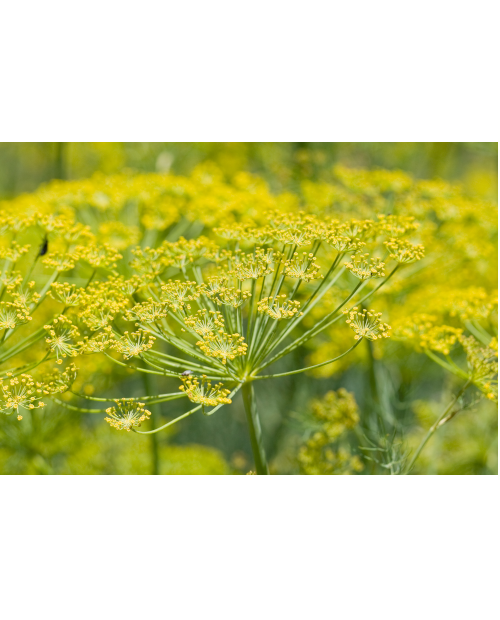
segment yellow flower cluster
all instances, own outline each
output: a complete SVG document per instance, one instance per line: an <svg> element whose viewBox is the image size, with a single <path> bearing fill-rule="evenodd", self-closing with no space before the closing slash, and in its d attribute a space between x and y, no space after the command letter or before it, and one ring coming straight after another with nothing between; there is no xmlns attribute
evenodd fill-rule
<svg viewBox="0 0 500 620"><path fill-rule="evenodd" d="M224 320L221 313L213 310L201 309L193 315L187 316L184 319L185 324L197 334L203 337L205 337L224 327Z"/></svg>
<svg viewBox="0 0 500 620"><path fill-rule="evenodd" d="M200 404L204 406L209 406L214 407L218 405L229 404L232 402L228 397L230 391L224 388L222 383L213 385L204 374L200 380L196 377L182 377L183 384L178 388L186 394L191 402Z"/></svg>
<svg viewBox="0 0 500 620"><path fill-rule="evenodd" d="M5 378L0 378L0 411L6 415L10 415L14 413L18 414L18 420L23 419L19 411L23 409L29 410L37 408L43 408L45 405L41 400L43 392L43 384L34 381L32 376L24 373L19 376L15 377L9 372Z"/></svg>
<svg viewBox="0 0 500 620"><path fill-rule="evenodd" d="M265 313L274 320L291 319L297 314L300 307L300 302L288 299L285 293L274 298L268 297L264 298L258 303L257 308L260 313Z"/></svg>
<svg viewBox="0 0 500 620"><path fill-rule="evenodd" d="M139 329L135 332L130 333L126 330L122 336L112 341L111 342L111 348L122 354L124 359L128 359L139 356L153 347L156 338L146 330Z"/></svg>
<svg viewBox="0 0 500 620"><path fill-rule="evenodd" d="M195 343L203 352L207 356L213 358L220 359L225 366L229 360L233 360L238 356L243 356L246 354L248 347L243 336L238 333L230 334L221 329L216 332L211 332L204 334L203 339Z"/></svg>
<svg viewBox="0 0 500 620"><path fill-rule="evenodd" d="M0 206L0 257L5 261L0 276L0 329L4 330L0 361L41 362L27 357L38 339L46 338L48 361L108 351L107 364L112 350L165 376L177 376L185 361L185 367L213 377L244 381L290 348L321 332L330 337L319 343L325 362L331 355L332 332L337 315L343 311L356 339L385 340L391 328L381 321L381 309L399 317L403 335L428 353L448 356L458 341L467 354L467 332L484 346L495 323L494 262L494 219L486 204L465 196L461 189L444 183L417 181L400 172L333 169L329 182L303 181L300 195L273 195L261 180L245 173L226 181L214 166L203 166L187 177L164 174L95 175L92 179L50 183L31 196L21 196ZM360 305L383 284L376 312ZM345 295L333 306L328 301L336 285ZM424 298L429 318L410 319L421 307ZM136 322L136 332L124 331L122 320ZM480 353L469 353L471 367L479 367ZM67 377L51 381L56 387L68 384ZM353 292L351 274L361 281Z"/></svg>
<svg viewBox="0 0 500 620"><path fill-rule="evenodd" d="M298 458L301 473L311 475L336 475L356 473L362 471L363 465L359 457L351 454L347 446L335 445L343 434L355 427L359 421L359 411L353 395L342 388L337 391L330 391L321 399L315 399L310 404L310 409L312 416L312 423L308 425L316 429L299 449Z"/></svg>
<svg viewBox="0 0 500 620"><path fill-rule="evenodd" d="M118 430L125 430L129 433L134 427L138 427L151 416L151 412L145 409L145 404L134 400L123 398L115 401L115 406L105 409L108 415L105 419L110 425Z"/></svg>
<svg viewBox="0 0 500 620"><path fill-rule="evenodd" d="M351 256L351 260L345 263L345 267L356 277L361 280L366 280L372 278L380 278L385 276L384 268L385 264L380 258L376 257L368 258L369 254L365 253L358 256L354 255Z"/></svg>
<svg viewBox="0 0 500 620"><path fill-rule="evenodd" d="M390 333L391 327L387 324L381 321L382 313L373 312L367 309L358 310L358 307L354 307L351 311L345 310L342 312L348 316L346 322L355 333L355 339L366 338L369 340L376 340L380 338L386 338L390 337Z"/></svg>

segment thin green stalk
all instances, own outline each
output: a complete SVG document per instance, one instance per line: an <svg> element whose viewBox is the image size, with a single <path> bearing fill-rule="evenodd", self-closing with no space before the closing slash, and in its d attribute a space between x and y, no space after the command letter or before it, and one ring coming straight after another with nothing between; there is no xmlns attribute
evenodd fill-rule
<svg viewBox="0 0 500 620"><path fill-rule="evenodd" d="M107 411L104 409L91 409L83 408L71 405L52 396L52 400L59 405L71 410L79 412L88 413L96 413L103 414Z"/></svg>
<svg viewBox="0 0 500 620"><path fill-rule="evenodd" d="M288 372L270 375L266 375L256 376L255 379L256 380L281 377L296 374L314 369L334 362L340 359L345 356L358 346L362 339L361 337L352 347L340 355L334 358L324 362L315 365L292 371ZM259 369L257 372L261 371Z"/></svg>
<svg viewBox="0 0 500 620"><path fill-rule="evenodd" d="M162 332L158 332L149 328L149 331L154 335L158 337L168 344L170 344L179 350L194 358L206 363L207 359L193 347L186 342L175 337L169 337ZM175 315L170 315L178 321L183 330L190 332L195 337L199 339L199 337L194 331L189 329L185 324L180 322ZM224 366L220 364L214 360L212 360L212 364L224 371Z"/></svg>
<svg viewBox="0 0 500 620"><path fill-rule="evenodd" d="M8 354L0 359L0 364L2 364L6 361L22 352L26 349L30 347L37 341L43 338L44 334L46 333L44 329L40 328L30 336L26 338L17 345L16 345L9 350Z"/></svg>
<svg viewBox="0 0 500 620"><path fill-rule="evenodd" d="M393 270L378 286L373 289L357 302L355 303L358 305L362 304L364 301L370 297L383 286L387 283L387 282L394 274L398 269L401 265L399 263Z"/></svg>
<svg viewBox="0 0 500 620"><path fill-rule="evenodd" d="M277 345L281 338L280 334L275 337L276 332L279 327L279 321L275 319L275 323L266 336L262 338L262 342L255 354L253 366L256 366L262 362L267 356ZM290 296L290 300L294 300L296 294L301 284L301 280L299 279L293 289Z"/></svg>
<svg viewBox="0 0 500 620"><path fill-rule="evenodd" d="M40 365L49 359L50 351L49 351L44 358L35 362L31 362L20 367L14 369L6 370L0 372L0 377L6 377L8 372L12 373L12 377L16 377L23 373L25 373L34 368ZM54 357L50 359L55 359Z"/></svg>
<svg viewBox="0 0 500 620"><path fill-rule="evenodd" d="M253 318L253 314L255 303L255 296L257 279L252 278L251 285L251 297L249 313L247 321L246 342L248 342L252 328Z"/></svg>
<svg viewBox="0 0 500 620"><path fill-rule="evenodd" d="M334 310L330 313L313 328L309 330L299 338L293 342L267 361L265 365L260 368L262 369L270 365L302 344L319 333L329 325L329 323L325 323L329 317L331 317L337 313L356 293L363 284L359 283L358 284L348 297Z"/></svg>
<svg viewBox="0 0 500 620"><path fill-rule="evenodd" d="M22 283L23 288L27 283L40 257L40 250L38 247L36 250L36 254L30 268L27 271Z"/></svg>
<svg viewBox="0 0 500 620"><path fill-rule="evenodd" d="M344 305L370 281L366 280L363 282L358 284L349 297L338 307L331 313L325 317L313 328L307 332L298 340L293 343L269 360L266 365L266 367L307 340L319 334L341 318L341 315L338 316L328 321L327 320L338 312L339 309ZM361 304L383 286L401 265L397 265L385 280L356 303L357 305Z"/></svg>
<svg viewBox="0 0 500 620"><path fill-rule="evenodd" d="M263 443L261 426L259 417L256 406L254 389L252 383L246 382L242 387L242 394L246 413L249 432L256 470L257 475L265 475L269 474Z"/></svg>
<svg viewBox="0 0 500 620"><path fill-rule="evenodd" d="M269 297L273 296L269 306L272 307L281 290L286 277L284 273L284 266L283 268L278 282L276 282L278 277L280 265L278 263L271 287ZM256 355L257 357L261 348L265 342L264 335L270 320L269 314L263 315L263 327L259 330L257 342L257 350ZM297 246L293 245L287 254L286 261L291 260L295 251Z"/></svg>
<svg viewBox="0 0 500 620"><path fill-rule="evenodd" d="M263 336L266 330L269 320L269 316L261 314L256 312L256 318L249 349L247 353L247 363L246 367L250 368L250 362L254 356L254 350L257 346L257 353L260 348L263 340ZM281 262L277 262L275 268L272 278L271 284L266 297L273 297L269 305L272 306L283 283L285 277L283 274L278 285L277 282L280 271ZM262 286L260 291L259 302L262 300L266 282L267 276L263 278ZM285 246L283 247L282 255L284 256ZM277 284L276 289L275 288L275 284ZM275 290L273 295L273 288Z"/></svg>
<svg viewBox="0 0 500 620"><path fill-rule="evenodd" d="M471 383L471 379L468 379L467 381L441 415L431 427L416 450L404 474L409 474L423 449L429 440L440 426L453 416L449 415L456 402L461 398Z"/></svg>
<svg viewBox="0 0 500 620"><path fill-rule="evenodd" d="M379 405L380 402L377 385L377 381L375 365L375 359L373 342L369 339L367 339L367 346L369 369L369 377L370 389L372 400L374 404Z"/></svg>
<svg viewBox="0 0 500 620"><path fill-rule="evenodd" d="M153 350L147 351L147 355L155 355L162 358L162 363L168 366L176 368L182 367L184 369L188 369L199 372L206 373L207 371L214 372L218 369L211 367L203 366L190 361L191 360L186 360L165 354L159 351Z"/></svg>
<svg viewBox="0 0 500 620"><path fill-rule="evenodd" d="M105 351L104 352L105 355L116 364L140 372L163 376L172 377L178 378L178 373L174 373L166 371L160 372L147 369L125 363L115 359Z"/></svg>
<svg viewBox="0 0 500 620"><path fill-rule="evenodd" d="M325 278L319 284L317 288L313 292L301 310L302 316L292 319L289 325L282 333L272 347L274 348L279 345L286 337L303 319L323 297L336 282L345 271L344 266L327 284L327 279L337 266L337 259L335 260Z"/></svg>
<svg viewBox="0 0 500 620"><path fill-rule="evenodd" d="M257 349L254 356L250 361L253 367L257 366L268 354L273 348L272 340L279 326L279 320L275 319L274 326L273 324L267 334L263 334L260 345Z"/></svg>
<svg viewBox="0 0 500 620"><path fill-rule="evenodd" d="M478 329L479 326L474 325L471 321L465 321L464 324L467 329L474 335L476 339L486 346L487 346L491 343L492 337L486 332L482 328Z"/></svg>
<svg viewBox="0 0 500 620"><path fill-rule="evenodd" d="M468 375L456 366L455 368L448 363L443 360L438 356L431 351L426 348L425 353L426 355L435 362L442 367L453 374L466 378Z"/></svg>
<svg viewBox="0 0 500 620"><path fill-rule="evenodd" d="M247 354L247 360L251 359L258 335L260 331L260 325L263 319L261 314L256 312L256 317L254 322L252 326L253 328L251 332L251 338L248 349ZM264 276L260 290L259 298L258 303L262 300L267 276ZM249 367L247 363L247 368Z"/></svg>
<svg viewBox="0 0 500 620"><path fill-rule="evenodd" d="M156 434L152 434L150 439L151 461L151 472L154 476L159 474L159 459L158 442ZM154 379L145 373L143 376L143 383L146 394L150 397L154 391L152 383ZM157 405L152 405L150 409L151 416L150 417L153 427L156 426L158 419L158 409Z"/></svg>
<svg viewBox="0 0 500 620"><path fill-rule="evenodd" d="M185 418L191 415L200 409L201 409L202 405L200 405L195 408L169 422L158 428L154 429L150 431L138 431L133 429L135 433L142 434L148 434L146 435L154 434L164 429Z"/></svg>
<svg viewBox="0 0 500 620"><path fill-rule="evenodd" d="M134 397L127 399L142 402L165 402L186 396L185 392L174 392L176 393L163 394L151 396L144 396ZM88 400L99 402L116 402L117 398L103 398L95 397L76 392L72 390L68 390L69 392L78 397Z"/></svg>

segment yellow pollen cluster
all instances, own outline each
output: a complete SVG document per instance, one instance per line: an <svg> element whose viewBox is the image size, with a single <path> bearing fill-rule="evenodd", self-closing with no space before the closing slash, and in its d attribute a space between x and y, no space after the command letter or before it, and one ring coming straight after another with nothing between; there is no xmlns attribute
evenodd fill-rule
<svg viewBox="0 0 500 620"><path fill-rule="evenodd" d="M207 357L219 358L225 366L228 360L232 360L236 357L245 355L248 347L244 341L244 337L237 333L230 335L220 329L218 332L206 334L201 341L196 343Z"/></svg>
<svg viewBox="0 0 500 620"><path fill-rule="evenodd" d="M153 323L167 316L166 305L165 303L155 302L151 298L147 301L136 305L125 313L125 319L128 321L138 321L147 324Z"/></svg>
<svg viewBox="0 0 500 620"><path fill-rule="evenodd" d="M439 325L430 328L427 332L423 333L420 338L420 346L424 349L428 349L447 355L449 354L451 349L463 332L464 330L445 325Z"/></svg>
<svg viewBox="0 0 500 620"><path fill-rule="evenodd" d="M19 414L19 409L24 409L28 410L38 408L42 408L46 405L41 401L43 384L35 382L32 376L27 374L21 374L20 376L14 377L12 372L8 372L6 378L0 378L0 411L8 415L14 413Z"/></svg>
<svg viewBox="0 0 500 620"><path fill-rule="evenodd" d="M59 393L63 393L69 389L76 379L78 371L74 363L70 363L64 371L61 371L57 368L43 376L42 389L44 394L49 395Z"/></svg>
<svg viewBox="0 0 500 620"><path fill-rule="evenodd" d="M0 302L0 331L9 329L12 330L18 326L26 323L33 319L29 315L28 310L20 308L13 303L9 302Z"/></svg>
<svg viewBox="0 0 500 620"><path fill-rule="evenodd" d="M58 364L62 364L62 358L71 357L76 357L79 352L79 346L74 339L80 335L78 328L74 325L70 319L62 315L53 320L52 324L43 326L47 333L46 342L49 346L49 350L56 354Z"/></svg>
<svg viewBox="0 0 500 620"><path fill-rule="evenodd" d="M391 327L387 324L382 322L380 318L383 314L364 309L360 312L356 306L351 311L345 310L342 312L348 316L346 322L355 333L355 339L366 338L369 340L374 340L382 338L389 338Z"/></svg>
<svg viewBox="0 0 500 620"><path fill-rule="evenodd" d="M404 239L399 239L393 238L384 242L384 244L390 253L390 257L400 263L411 263L422 259L425 254L424 245L415 245Z"/></svg>
<svg viewBox="0 0 500 620"><path fill-rule="evenodd" d="M365 253L358 256L352 255L350 261L345 263L345 267L356 277L361 280L366 280L372 278L379 278L385 276L384 268L386 264L378 257L368 259L369 254Z"/></svg>
<svg viewBox="0 0 500 620"><path fill-rule="evenodd" d="M179 279L172 282L169 282L161 287L162 293L161 297L162 301L166 302L169 308L175 312L176 312L185 308L189 309L190 307L188 302L193 301L198 298L200 294L196 288L196 283L188 281L182 283Z"/></svg>
<svg viewBox="0 0 500 620"><path fill-rule="evenodd" d="M259 312L267 314L272 318L276 320L287 319L293 318L298 312L300 306L300 302L286 299L287 295L285 293L274 298L270 297L263 298L258 304L257 308Z"/></svg>
<svg viewBox="0 0 500 620"><path fill-rule="evenodd" d="M255 253L239 256L237 261L234 266L233 272L238 280L256 279L273 273L274 269L274 258L271 249L266 252L261 248L256 248Z"/></svg>
<svg viewBox="0 0 500 620"><path fill-rule="evenodd" d="M245 291L232 287L222 288L215 294L211 298L219 305L224 305L234 307L232 308L237 308L243 304L251 295L250 291Z"/></svg>
<svg viewBox="0 0 500 620"><path fill-rule="evenodd" d="M222 314L217 311L207 311L206 308L198 311L195 315L188 316L184 318L185 324L200 336L204 337L219 329L224 327L224 320Z"/></svg>
<svg viewBox="0 0 500 620"><path fill-rule="evenodd" d="M215 406L223 404L230 404L232 401L227 397L231 390L223 388L223 384L219 383L213 386L204 374L200 380L196 377L192 377L182 378L183 384L178 388L186 394L191 402L202 404L204 406Z"/></svg>
<svg viewBox="0 0 500 620"><path fill-rule="evenodd" d="M319 266L316 262L316 257L311 253L302 252L302 256L299 256L298 252L295 252L292 259L285 261L283 271L283 273L289 277L299 279L305 282L308 282L322 277L319 273Z"/></svg>
<svg viewBox="0 0 500 620"><path fill-rule="evenodd" d="M75 307L80 305L85 294L84 289L76 287L74 284L53 282L49 291L49 295L55 300L69 307Z"/></svg>
<svg viewBox="0 0 500 620"><path fill-rule="evenodd" d="M140 427L142 423L151 416L151 412L145 409L145 404L136 401L132 399L123 399L115 401L115 406L105 409L108 415L105 419L110 425L118 430L125 430L129 433L135 427Z"/></svg>
<svg viewBox="0 0 500 620"><path fill-rule="evenodd" d="M140 329L135 332L129 333L127 330L119 339L112 341L110 347L123 355L124 359L129 359L132 357L138 356L147 351L154 345L155 339L147 330Z"/></svg>

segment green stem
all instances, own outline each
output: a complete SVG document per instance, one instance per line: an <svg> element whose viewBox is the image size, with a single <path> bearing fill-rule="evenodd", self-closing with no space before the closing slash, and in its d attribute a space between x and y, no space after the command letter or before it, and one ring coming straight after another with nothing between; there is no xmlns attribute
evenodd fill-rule
<svg viewBox="0 0 500 620"><path fill-rule="evenodd" d="M464 324L467 329L474 335L476 339L486 346L487 346L491 343L492 337L488 334L482 329L478 329L479 326L475 325L470 321L465 321Z"/></svg>
<svg viewBox="0 0 500 620"><path fill-rule="evenodd" d="M166 371L162 372L155 371L124 363L114 358L105 351L104 350L104 355L110 359L114 363L121 366L132 369L139 372L157 375L179 378L179 373L174 373Z"/></svg>
<svg viewBox="0 0 500 620"><path fill-rule="evenodd" d="M260 475L264 475L269 474L269 472L262 440L262 433L259 416L257 412L254 389L252 383L245 383L242 387L242 393L247 419L253 454L255 463L256 473Z"/></svg>
<svg viewBox="0 0 500 620"><path fill-rule="evenodd" d="M444 368L451 373L461 377L466 378L467 374L457 367L455 368L443 360L437 355L431 351L427 349L423 350L427 356L439 365Z"/></svg>
<svg viewBox="0 0 500 620"><path fill-rule="evenodd" d="M441 415L431 427L416 450L404 474L410 473L415 463L426 444L439 427L447 421L447 418L450 412L456 403L465 392L471 383L471 379L468 379L464 385Z"/></svg>
<svg viewBox="0 0 500 620"><path fill-rule="evenodd" d="M360 282L345 300L334 310L325 317L314 327L307 331L300 337L271 358L260 368L262 369L270 365L285 355L289 353L307 341L318 334L329 326L328 319L336 314L356 293L361 287L365 285L367 281L363 283ZM343 315L339 315L338 319Z"/></svg>
<svg viewBox="0 0 500 620"><path fill-rule="evenodd" d="M54 402L63 407L81 413L92 413L105 414L106 410L104 409L95 409L83 408L75 406L60 400L53 396L49 396Z"/></svg>
<svg viewBox="0 0 500 620"><path fill-rule="evenodd" d="M361 337L352 347L340 355L334 358L318 364L308 367L303 368L288 372L276 374L268 375L256 376L255 380L280 377L296 374L314 369L334 362L340 359L352 351L362 341Z"/></svg>
<svg viewBox="0 0 500 620"><path fill-rule="evenodd" d="M151 461L151 472L154 476L159 474L159 462L158 439L156 433L152 433L150 439ZM143 374L143 384L145 392L150 397L154 392L152 384L153 380L148 374ZM150 417L153 428L156 427L158 420L158 405L153 405L150 407L151 417Z"/></svg>
<svg viewBox="0 0 500 620"><path fill-rule="evenodd" d="M400 265L399 263L386 278L377 286L368 293L362 298L356 302L356 305L360 305L364 303L364 301L370 297L383 286L387 283L387 282L396 272L399 269Z"/></svg>
<svg viewBox="0 0 500 620"><path fill-rule="evenodd" d="M175 392L175 393L155 395L153 396L145 396L133 397L126 400L132 400L140 402L145 401L145 402L152 401L156 403L159 402L166 402L170 400L174 400L186 396L184 392ZM112 402L116 402L117 398L103 398L95 397L76 392L70 389L69 392L78 397L88 400L108 403Z"/></svg>
<svg viewBox="0 0 500 620"><path fill-rule="evenodd" d="M253 316L253 312L255 304L256 286L257 282L256 279L252 279L251 284L251 294L250 307L247 322L246 341L248 344L250 335L252 330Z"/></svg>
<svg viewBox="0 0 500 620"><path fill-rule="evenodd" d="M154 429L150 431L137 431L133 429L135 433L148 435L150 434L154 434L162 430L187 417L191 415L200 409L201 409L202 405L199 405L193 409L169 422L158 428Z"/></svg>

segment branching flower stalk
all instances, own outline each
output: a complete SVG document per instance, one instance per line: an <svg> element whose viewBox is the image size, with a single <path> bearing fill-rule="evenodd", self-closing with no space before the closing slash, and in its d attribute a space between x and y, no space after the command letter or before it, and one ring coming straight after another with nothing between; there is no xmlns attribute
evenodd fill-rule
<svg viewBox="0 0 500 620"><path fill-rule="evenodd" d="M411 472L420 454L427 443L438 429L452 418L457 413L459 409L454 410L455 405L458 403L468 388L471 384L471 379L469 379L455 395L450 403L439 417L430 428L413 454L404 473L405 475Z"/></svg>
<svg viewBox="0 0 500 620"><path fill-rule="evenodd" d="M473 386L488 400L498 402L498 349L497 340L481 328L483 338L479 341L474 335L466 336L462 328L438 323L435 316L424 314L415 314L398 326L395 335L399 339L407 342L418 350L423 351L430 359L453 375L466 381L443 412L430 428L413 455L404 473L410 473L423 449L438 429L452 419L462 408L456 406L468 389ZM464 325L468 324L468 316L465 312Z"/></svg>
<svg viewBox="0 0 500 620"><path fill-rule="evenodd" d="M403 253L388 257L384 241L391 240L391 251L395 243L393 228L388 232L385 220L352 220L344 223L301 213L270 212L266 225L248 224L215 230L223 240L221 246L204 237L190 241L166 242L154 249L138 248L131 264L137 285L119 295L112 284L100 283L99 295L104 296L105 304L99 303L99 316L92 308L83 310L80 317L96 331L81 344L84 352L103 353L117 364L146 374L181 379L178 396L185 395L197 407L152 431L138 431L132 422L126 429L151 435L200 410L210 416L242 390L257 474L268 473L259 414L257 408L253 382L293 375L332 363L348 354L365 338L372 340L389 336L390 327L381 321L381 314L367 310L358 312L359 304L374 294L394 273L401 264L409 262L412 245L407 239ZM355 342L342 353L321 363L264 375L262 370L318 335L347 314L347 325L353 329ZM304 318L333 286L341 287L344 300L334 308L327 309L323 318L311 327L305 327ZM387 259L397 263L387 277L385 273ZM71 299L73 290L61 291ZM421 249L413 259L421 258ZM365 295L359 299L361 291L366 288ZM126 428L121 422L114 428Z"/></svg>
<svg viewBox="0 0 500 620"><path fill-rule="evenodd" d="M222 241L221 245L206 237L163 241L157 248L135 247L126 278L117 271L122 256L108 243L98 243L88 229L63 216L27 217L22 221L7 219L0 249L0 259L4 259L0 281L0 365L8 365L0 375L15 383L16 375L25 376L25 385L34 386L36 381L25 373L52 360L57 369L42 376L36 388L65 408L76 409L60 396L67 392L102 403L107 400L75 392L73 387L77 374L76 358L99 354L118 366L144 376L145 398L111 399L115 404L107 408L107 420L115 429L153 434L201 410L207 416L230 403L241 388L257 473L268 473L253 381L290 376L330 364L349 354L364 338L371 340L389 336L390 327L382 322L380 313L358 307L392 277L400 265L422 258L423 250L402 237L415 228L397 224L397 219L355 220L344 222L306 214L272 211L263 226L252 222L215 229ZM262 371L320 334L347 315L346 323L354 332L354 343L343 352L317 364L263 375ZM144 421L156 422L153 405L186 398L196 407L151 431L137 430ZM310 327L303 321L334 286L341 291L342 301L333 308L326 307L323 317ZM152 376L176 380L178 391L157 395L148 378ZM41 354L12 368L11 362L39 343ZM23 234L39 236L34 251L19 242ZM152 441L153 469L158 470L156 441ZM105 409L75 408L88 413L100 413ZM386 261L397 263L386 277Z"/></svg>

